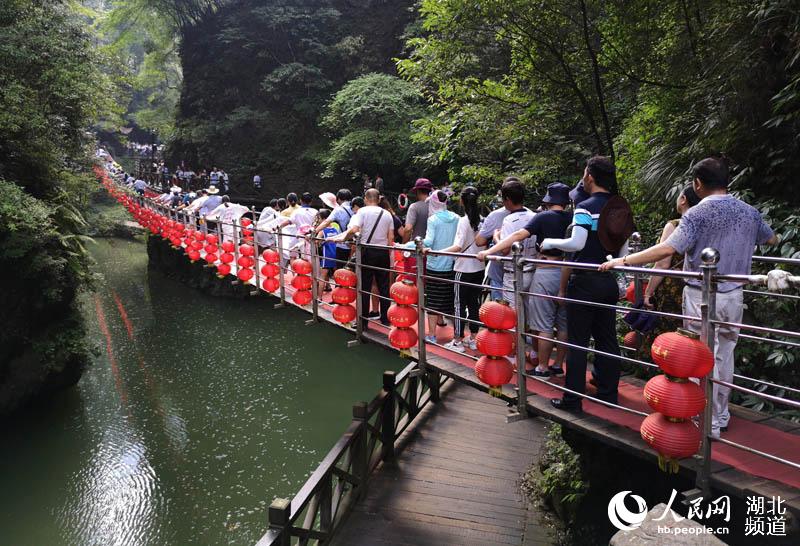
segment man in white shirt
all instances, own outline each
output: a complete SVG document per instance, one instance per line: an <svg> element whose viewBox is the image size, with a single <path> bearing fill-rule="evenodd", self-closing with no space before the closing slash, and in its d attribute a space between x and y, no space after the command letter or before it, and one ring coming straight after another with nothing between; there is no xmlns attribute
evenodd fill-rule
<svg viewBox="0 0 800 546"><path fill-rule="evenodd" d="M277 199L272 199L269 204L264 208L259 216L256 226L257 230L255 235L258 245L262 247L271 247L275 246L276 242L275 236L272 232L278 224L280 216L277 210Z"/></svg>
<svg viewBox="0 0 800 546"><path fill-rule="evenodd" d="M364 197L365 205L358 210L350 221L348 229L343 233L330 239L335 242L346 241L357 233L361 234L360 242L369 245L381 245L387 247L394 241L394 224L390 213L378 206L380 195L377 189L372 188L367 190ZM370 267L362 267L360 272L364 291L361 295L362 301L362 310L369 310L370 289L374 279L377 284L380 297L380 319L382 324L389 325L387 313L390 304L389 297L389 276L390 258L389 249L367 247L362 249L361 265ZM367 321L363 318L363 326L367 327Z"/></svg>

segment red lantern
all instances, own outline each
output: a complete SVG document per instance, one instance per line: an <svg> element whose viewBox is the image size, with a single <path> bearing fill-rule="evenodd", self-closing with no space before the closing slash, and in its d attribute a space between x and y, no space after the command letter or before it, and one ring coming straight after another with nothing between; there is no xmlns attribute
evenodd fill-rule
<svg viewBox="0 0 800 546"><path fill-rule="evenodd" d="M250 245L244 244L239 246L239 251L240 255L247 257L249 257L254 256L255 252L254 247Z"/></svg>
<svg viewBox="0 0 800 546"><path fill-rule="evenodd" d="M405 305L392 304L388 310L388 320L393 326L405 328L412 326L417 322L418 316L417 310L415 308Z"/></svg>
<svg viewBox="0 0 800 546"><path fill-rule="evenodd" d="M346 324L351 322L355 320L356 316L356 309L351 305L336 305L334 309L332 314L334 319L338 322L342 324Z"/></svg>
<svg viewBox="0 0 800 546"><path fill-rule="evenodd" d="M189 259L193 262L199 260L200 258L200 254L198 251L194 250L189 250L188 255Z"/></svg>
<svg viewBox="0 0 800 546"><path fill-rule="evenodd" d="M238 270L237 275L240 281L247 282L252 279L254 275L254 271L249 268L243 268Z"/></svg>
<svg viewBox="0 0 800 546"><path fill-rule="evenodd" d="M216 245L218 241L218 237L214 234L210 234L206 236L206 241L207 243L212 245Z"/></svg>
<svg viewBox="0 0 800 546"><path fill-rule="evenodd" d="M638 349L639 343L639 334L635 331L629 331L624 337L623 342L624 346L633 349Z"/></svg>
<svg viewBox="0 0 800 546"><path fill-rule="evenodd" d="M673 419L659 413L652 413L641 423L640 432L643 439L660 454L659 465L665 470L664 459L669 462L672 470L678 472L677 460L692 456L699 450L701 442L701 430L690 420Z"/></svg>
<svg viewBox="0 0 800 546"><path fill-rule="evenodd" d="M276 278L272 277L266 277L262 283L262 286L264 290L270 293L274 293L279 288L280 284Z"/></svg>
<svg viewBox="0 0 800 546"><path fill-rule="evenodd" d="M253 266L255 262L255 261L252 257L248 256L240 256L238 260L237 259L237 264L241 267L245 268L249 268Z"/></svg>
<svg viewBox="0 0 800 546"><path fill-rule="evenodd" d="M251 225L252 223L252 221L248 218L243 217L240 222L241 226L246 227Z"/></svg>
<svg viewBox="0 0 800 546"><path fill-rule="evenodd" d="M220 257L220 261L226 264L230 264L234 261L235 257L234 255L228 252L224 252Z"/></svg>
<svg viewBox="0 0 800 546"><path fill-rule="evenodd" d="M418 303L418 291L417 287L412 280L406 278L406 280L395 282L390 289L390 296L397 304L406 305L412 305Z"/></svg>
<svg viewBox="0 0 800 546"><path fill-rule="evenodd" d="M312 271L312 264L306 260L298 258L292 261L291 265L292 269L296 274L301 275L309 275Z"/></svg>
<svg viewBox="0 0 800 546"><path fill-rule="evenodd" d="M390 330L389 337L390 344L395 348L405 350L417 345L418 339L417 332L410 328L403 328L395 327Z"/></svg>
<svg viewBox="0 0 800 546"><path fill-rule="evenodd" d="M300 291L309 290L312 286L312 281L311 277L304 275L298 275L293 278L291 282L291 286L297 290L302 290Z"/></svg>
<svg viewBox="0 0 800 546"><path fill-rule="evenodd" d="M635 286L632 281L627 287L625 297L626 300L632 304L636 304L635 291ZM647 288L647 281L642 284L642 295Z"/></svg>
<svg viewBox="0 0 800 546"><path fill-rule="evenodd" d="M228 264L224 263L217 265L217 272L219 277L223 277L229 275L231 271L231 266Z"/></svg>
<svg viewBox="0 0 800 546"><path fill-rule="evenodd" d="M354 302L357 296L355 289L347 287L339 286L332 291L331 297L333 302L340 305L345 305Z"/></svg>
<svg viewBox="0 0 800 546"><path fill-rule="evenodd" d="M479 308L479 318L489 329L504 330L516 327L516 314L513 308L512 309L506 301L487 301Z"/></svg>
<svg viewBox="0 0 800 546"><path fill-rule="evenodd" d="M357 283L357 278L355 273L351 270L342 268L335 271L333 277L336 284L343 287L356 287Z"/></svg>
<svg viewBox="0 0 800 546"><path fill-rule="evenodd" d="M267 249L263 251L262 256L267 264L274 264L279 263L280 257L277 251L271 249Z"/></svg>
<svg viewBox="0 0 800 546"><path fill-rule="evenodd" d="M212 264L216 262L218 258L217 254L213 253L209 253L204 256L205 261Z"/></svg>
<svg viewBox="0 0 800 546"><path fill-rule="evenodd" d="M235 246L233 242L231 241L224 241L221 246L223 251L227 253L232 253L234 250Z"/></svg>
<svg viewBox="0 0 800 546"><path fill-rule="evenodd" d="M280 273L280 268L276 265L272 263L268 263L261 267L261 274L266 277L277 277Z"/></svg>
<svg viewBox="0 0 800 546"><path fill-rule="evenodd" d="M308 305L312 300L312 293L308 290L298 290L293 294L292 299L297 305L304 306Z"/></svg>
<svg viewBox="0 0 800 546"><path fill-rule="evenodd" d="M242 229L242 237L246 240L251 240L253 236L253 230L247 229Z"/></svg>
<svg viewBox="0 0 800 546"><path fill-rule="evenodd" d="M699 336L687 330L680 329L676 332L669 332L659 335L653 342L651 349L651 355L655 363L659 365L664 372L673 377L685 378L692 377L704 377L711 371L714 365L714 358L708 347L699 340Z"/></svg>
<svg viewBox="0 0 800 546"><path fill-rule="evenodd" d="M513 376L513 368L509 360L503 357L482 356L476 363L475 368L476 375L480 381L494 389L510 382Z"/></svg>
<svg viewBox="0 0 800 546"><path fill-rule="evenodd" d="M695 383L687 380L671 380L665 375L659 375L650 379L644 387L644 397L652 409L669 417L687 419L700 414L706 404L705 394L701 387Z"/></svg>
<svg viewBox="0 0 800 546"><path fill-rule="evenodd" d="M204 247L203 243L201 241L195 240L190 243L190 247L194 250L199 251Z"/></svg>
<svg viewBox="0 0 800 546"><path fill-rule="evenodd" d="M194 234L195 239L198 241L204 241L206 237L206 234L200 231L195 231Z"/></svg>
<svg viewBox="0 0 800 546"><path fill-rule="evenodd" d="M178 237L172 237L170 241L173 247L180 247L182 243L181 239Z"/></svg>
<svg viewBox="0 0 800 546"><path fill-rule="evenodd" d="M218 247L215 245L210 243L205 245L204 249L206 253L215 253L218 251Z"/></svg>
<svg viewBox="0 0 800 546"><path fill-rule="evenodd" d="M509 355L514 351L515 345L515 336L510 332L506 331L490 330L481 330L476 337L477 350L485 355L499 357Z"/></svg>

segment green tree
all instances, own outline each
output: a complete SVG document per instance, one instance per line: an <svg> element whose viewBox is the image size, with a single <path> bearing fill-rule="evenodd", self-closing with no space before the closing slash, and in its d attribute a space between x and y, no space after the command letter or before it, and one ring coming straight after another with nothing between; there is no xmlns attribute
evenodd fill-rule
<svg viewBox="0 0 800 546"><path fill-rule="evenodd" d="M412 178L416 172L414 159L423 153L423 148L412 141L412 121L425 115L426 108L416 88L409 83L387 74L373 73L352 80L337 92L329 104L321 125L328 129L333 139L323 157L325 169L324 176L330 177L341 172L356 178L363 174L381 173L388 183Z"/></svg>

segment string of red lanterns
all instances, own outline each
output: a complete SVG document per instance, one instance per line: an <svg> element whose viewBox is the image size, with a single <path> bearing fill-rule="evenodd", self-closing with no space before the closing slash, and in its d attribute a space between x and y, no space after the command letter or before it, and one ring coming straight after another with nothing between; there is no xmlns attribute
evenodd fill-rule
<svg viewBox="0 0 800 546"><path fill-rule="evenodd" d="M513 366L506 356L513 353L515 346L515 335L507 330L516 326L516 314L506 301L487 301L479 308L479 318L488 329L480 331L476 337L477 350L485 355L476 362L475 369L476 375L480 381L489 386L489 393L497 397L501 392L502 385L509 383L513 376Z"/></svg>
<svg viewBox="0 0 800 546"><path fill-rule="evenodd" d="M665 374L650 378L644 388L644 398L655 412L646 417L640 427L640 435L659 455L659 467L664 471L678 473L678 460L694 455L699 450L702 439L699 427L692 419L704 409L707 402L704 392L700 386L689 379L705 377L713 369L714 357L710 350L693 332L680 330L659 335L651 345L651 356Z"/></svg>
<svg viewBox="0 0 800 546"><path fill-rule="evenodd" d="M388 319L393 326L389 333L389 341L392 346L401 350L401 354L405 354L407 350L417 345L418 341L418 334L412 327L418 321L418 311L412 306L418 304L418 289L410 278L395 282L390 288L390 295L394 303L388 310Z"/></svg>

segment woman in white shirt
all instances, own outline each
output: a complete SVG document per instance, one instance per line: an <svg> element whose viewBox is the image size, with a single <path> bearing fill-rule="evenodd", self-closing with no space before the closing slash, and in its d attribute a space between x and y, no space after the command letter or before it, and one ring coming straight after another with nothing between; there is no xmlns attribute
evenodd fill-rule
<svg viewBox="0 0 800 546"><path fill-rule="evenodd" d="M457 318L454 322L454 339L444 347L461 352L468 348L476 350L476 336L479 330L478 317L481 296L483 291L482 285L485 274L485 264L478 260L470 257L462 257L454 260L455 281L470 284L456 284L455 291L454 313ZM461 191L461 202L465 213L459 220L453 245L442 250L446 252L457 252L473 256L486 247L477 245L476 236L479 232L482 219L479 212L478 199L479 194L476 188L469 186ZM467 340L464 336L468 324L470 336ZM463 318L469 318L471 322L467 323Z"/></svg>

